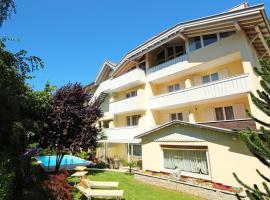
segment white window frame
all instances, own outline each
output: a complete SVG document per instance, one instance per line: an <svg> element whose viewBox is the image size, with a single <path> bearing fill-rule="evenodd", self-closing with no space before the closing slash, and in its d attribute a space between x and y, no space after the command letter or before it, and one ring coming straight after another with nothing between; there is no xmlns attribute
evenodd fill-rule
<svg viewBox="0 0 270 200"><path fill-rule="evenodd" d="M232 105L226 105L228 106L224 106L214 107L214 116L216 121L226 121L235 120L235 112ZM225 107L232 107L232 111L233 113L234 119L227 119L225 111ZM222 108L223 114L223 116L224 120L217 120L216 113L215 109L217 108Z"/></svg>
<svg viewBox="0 0 270 200"><path fill-rule="evenodd" d="M209 153L209 149L208 146L206 150L205 148L206 153L206 157L207 161L208 169L209 174L208 175L200 174L189 172L181 171L181 175L191 177L197 178L201 178L207 180L212 180L212 175L210 159ZM175 170L170 169L166 169L164 166L164 150L168 149L169 150L200 150L202 149L190 148L183 149L175 148L171 148L161 147L161 166L162 172L172 173Z"/></svg>
<svg viewBox="0 0 270 200"><path fill-rule="evenodd" d="M129 146L130 154L129 155L133 157L141 158L142 156L142 148L141 144L130 144L132 143L128 144L131 146ZM136 145L141 147L141 154L139 157L138 155L134 155L134 149L133 149L135 145L136 147Z"/></svg>
<svg viewBox="0 0 270 200"><path fill-rule="evenodd" d="M202 78L201 82L202 80L202 84L205 84L216 81L219 81L220 80L219 73L217 72L215 72L210 74L204 75L203 74ZM213 80L215 81L212 80L212 76L213 74L217 74L218 76L218 80ZM203 81L204 76L205 77L208 76L210 81L205 83Z"/></svg>
<svg viewBox="0 0 270 200"><path fill-rule="evenodd" d="M138 126L139 124L139 119L140 121L141 116L139 113L138 115L134 115L126 116L126 121L128 127L133 126ZM133 124L133 118L139 116L138 123L138 124ZM129 118L129 122L130 124L127 123L128 122L128 118Z"/></svg>
<svg viewBox="0 0 270 200"><path fill-rule="evenodd" d="M138 95L137 92L137 90L132 90L134 91L131 91L127 93L126 94L126 99L130 98L135 97ZM133 96L133 94L134 94L134 95Z"/></svg>
<svg viewBox="0 0 270 200"><path fill-rule="evenodd" d="M183 120L183 112L178 112L174 113L170 113L170 120L173 121L172 119L172 115L175 114L176 116L176 120L184 121ZM180 119L178 118L178 114L181 114L182 115L182 119Z"/></svg>
<svg viewBox="0 0 270 200"><path fill-rule="evenodd" d="M168 93L175 92L180 90L180 84L178 83L170 85L167 86L167 91ZM169 88L172 87L173 90L171 92ZM178 84L178 89L176 89L176 87Z"/></svg>

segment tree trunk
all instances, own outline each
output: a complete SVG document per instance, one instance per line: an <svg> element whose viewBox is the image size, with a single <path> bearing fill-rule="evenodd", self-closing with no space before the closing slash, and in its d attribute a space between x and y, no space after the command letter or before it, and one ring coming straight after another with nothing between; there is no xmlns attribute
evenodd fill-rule
<svg viewBox="0 0 270 200"><path fill-rule="evenodd" d="M62 153L57 153L56 156L56 160L55 173L58 173L61 165L61 162L64 156L65 155L61 152Z"/></svg>

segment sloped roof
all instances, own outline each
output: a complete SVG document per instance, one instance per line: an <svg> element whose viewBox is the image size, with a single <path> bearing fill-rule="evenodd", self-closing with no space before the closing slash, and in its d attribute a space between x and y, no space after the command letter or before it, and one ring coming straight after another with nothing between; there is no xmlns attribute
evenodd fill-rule
<svg viewBox="0 0 270 200"><path fill-rule="evenodd" d="M238 133L229 129L220 128L216 127L210 126L194 123L177 120L174 120L158 126L139 135L138 135L134 138L140 138L149 134L165 128L170 126L178 124L178 125L194 127L199 128L215 131L225 133L227 133L233 134Z"/></svg>
<svg viewBox="0 0 270 200"><path fill-rule="evenodd" d="M115 69L115 72L121 67L123 63L141 54L151 50L156 45L162 44L165 41L175 37L180 33L187 31L192 28L210 24L224 22L233 21L237 19L241 19L245 21L243 17L246 16L251 16L258 15L262 16L266 28L268 33L270 32L270 28L268 22L266 14L264 10L264 4L260 4L252 6L248 6L248 4L244 3L222 13L201 18L180 23L164 31L157 35L152 37L141 44L126 54L117 65Z"/></svg>
<svg viewBox="0 0 270 200"><path fill-rule="evenodd" d="M116 66L117 65L113 62L108 60L105 60L100 69L97 76L96 77L95 82L97 86L99 83L100 78L102 77L103 73L104 72L106 68L110 68L113 72L115 70Z"/></svg>

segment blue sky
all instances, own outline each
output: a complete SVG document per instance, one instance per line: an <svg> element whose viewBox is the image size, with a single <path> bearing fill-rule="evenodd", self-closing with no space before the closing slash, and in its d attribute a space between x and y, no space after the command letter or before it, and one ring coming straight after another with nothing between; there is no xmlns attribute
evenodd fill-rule
<svg viewBox="0 0 270 200"><path fill-rule="evenodd" d="M45 68L35 73L35 79L28 82L37 90L42 89L47 80L57 87L69 82L79 82L85 85L93 81L100 67L105 59L117 62L128 52L147 39L172 26L180 22L222 12L242 2L241 0L206 0L202 1L194 0L185 1L175 0L160 1L156 0L117 0L113 1L105 0L78 0L74 1L68 0L48 0L44 1L30 0L19 1L15 0L17 7L17 14L12 15L11 19L5 22L2 28L0 28L0 35L18 38L19 42L8 42L8 48L13 51L21 49L25 49L32 55L36 55L42 58L45 63ZM264 3L269 17L270 5L270 1L254 0L248 1L250 5Z"/></svg>

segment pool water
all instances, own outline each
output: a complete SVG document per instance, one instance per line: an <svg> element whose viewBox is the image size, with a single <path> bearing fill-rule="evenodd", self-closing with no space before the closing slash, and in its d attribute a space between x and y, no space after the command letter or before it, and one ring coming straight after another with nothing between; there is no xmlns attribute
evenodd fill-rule
<svg viewBox="0 0 270 200"><path fill-rule="evenodd" d="M69 155L64 155L64 156L61 162L61 166L68 165L72 165L85 164L89 164L90 162L88 161L75 156ZM56 164L56 155L52 155L50 156L40 156L36 157L37 160L41 162L44 166L48 167L51 166L55 166Z"/></svg>

